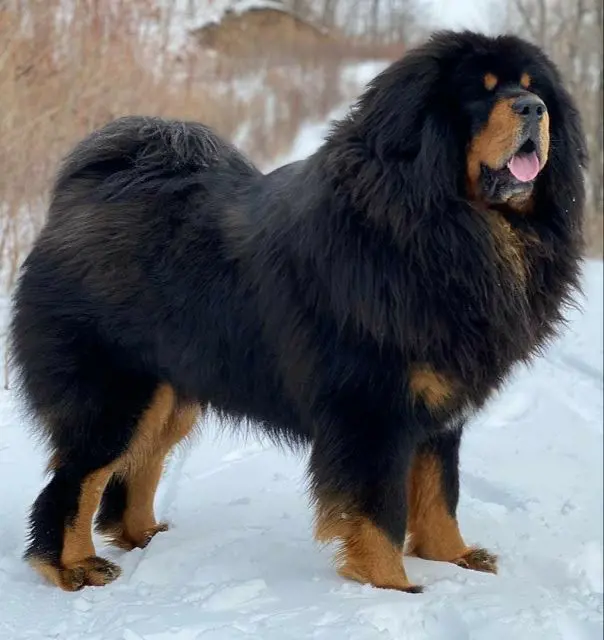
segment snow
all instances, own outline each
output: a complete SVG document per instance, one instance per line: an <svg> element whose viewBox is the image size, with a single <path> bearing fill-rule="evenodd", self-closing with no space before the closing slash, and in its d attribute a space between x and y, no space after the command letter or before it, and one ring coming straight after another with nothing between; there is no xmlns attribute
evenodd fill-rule
<svg viewBox="0 0 604 640"><path fill-rule="evenodd" d="M171 523L171 530L158 535L146 549L127 553L97 545L99 553L121 564L124 575L110 586L69 594L47 585L21 561L27 511L43 484L44 452L33 443L17 401L9 390L0 393L0 640L76 639L100 640L590 640L603 637L603 511L602 507L603 373L603 263L586 262L584 311L569 312L569 329L533 367L519 369L510 384L468 427L462 450L462 481L459 517L468 542L482 544L500 555L499 576L466 571L456 566L410 558L405 561L410 580L427 586L425 594L415 595L379 590L340 579L331 566L332 550L314 544L304 478L306 457L280 450L258 438L221 433L211 418L200 426L200 436L186 448L179 448L170 460L157 497L157 514ZM314 150L327 129L325 123L305 127L289 157L301 157Z"/></svg>

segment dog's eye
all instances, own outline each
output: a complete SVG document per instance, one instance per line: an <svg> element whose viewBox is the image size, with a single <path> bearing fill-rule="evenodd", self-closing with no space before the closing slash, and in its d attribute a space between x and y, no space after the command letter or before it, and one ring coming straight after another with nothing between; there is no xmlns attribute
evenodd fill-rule
<svg viewBox="0 0 604 640"><path fill-rule="evenodd" d="M530 87L532 82L532 78L531 77L528 73L524 72L521 76L520 80L520 84L523 88L528 90Z"/></svg>

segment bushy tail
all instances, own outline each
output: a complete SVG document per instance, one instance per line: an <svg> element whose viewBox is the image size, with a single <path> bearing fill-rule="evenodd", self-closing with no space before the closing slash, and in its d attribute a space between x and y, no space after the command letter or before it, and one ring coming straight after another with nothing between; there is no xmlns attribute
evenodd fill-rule
<svg viewBox="0 0 604 640"><path fill-rule="evenodd" d="M199 176L214 166L234 178L245 179L259 174L258 170L240 153L202 124L138 116L128 116L113 121L81 141L65 159L57 177L53 194L53 203L59 206L51 206L50 216L64 209L65 199L72 201L85 190L87 202L109 202L130 201L151 196L174 194L199 185Z"/></svg>

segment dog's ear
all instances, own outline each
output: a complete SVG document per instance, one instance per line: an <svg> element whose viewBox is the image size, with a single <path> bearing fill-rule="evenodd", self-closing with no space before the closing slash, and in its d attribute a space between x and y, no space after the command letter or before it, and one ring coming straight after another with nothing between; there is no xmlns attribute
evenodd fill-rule
<svg viewBox="0 0 604 640"><path fill-rule="evenodd" d="M429 106L437 89L439 70L436 61L426 58L420 50L410 52L402 59L391 65L370 82L366 91L359 100L354 111L354 120L358 134L373 153L382 160L397 160L410 157L416 153L420 146L422 125L428 113Z"/></svg>
<svg viewBox="0 0 604 640"><path fill-rule="evenodd" d="M465 164L464 143L459 130L455 126L455 120L446 111L446 105L432 104L425 115L420 131L419 148L407 168L413 180L413 200L422 211L431 208L439 209L451 205L453 201L459 200L464 188L463 179L465 172Z"/></svg>
<svg viewBox="0 0 604 640"><path fill-rule="evenodd" d="M463 126L446 97L446 79L438 56L419 48L392 65L374 79L346 119L336 124L326 145L334 150L330 162L336 175L347 182L353 206L369 215L373 212L380 215L380 222L387 220L391 226L410 223L409 219L404 223L405 212L413 212L412 220L416 222L425 216L450 209L452 201L458 201L462 192L465 166L464 156Z"/></svg>

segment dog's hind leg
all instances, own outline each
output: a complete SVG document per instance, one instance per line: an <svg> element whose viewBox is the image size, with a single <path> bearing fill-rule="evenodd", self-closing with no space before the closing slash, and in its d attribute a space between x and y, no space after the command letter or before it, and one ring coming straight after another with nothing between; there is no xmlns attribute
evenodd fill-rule
<svg viewBox="0 0 604 640"><path fill-rule="evenodd" d="M175 408L174 393L169 386L113 372L104 371L92 381L84 381L72 390L71 402L63 405L70 410L49 412L46 420L56 422L51 430L55 435L52 478L35 502L30 516L30 543L25 555L29 562L44 576L65 590L74 591L87 585L100 586L112 581L121 573L118 566L97 556L92 539L92 521L106 487L112 477L137 466L157 448L162 429Z"/></svg>
<svg viewBox="0 0 604 640"><path fill-rule="evenodd" d="M154 509L154 498L163 471L165 458L173 447L191 433L200 414L200 407L193 405L176 405L161 431L156 447L136 466L126 468L120 473L113 476L104 493L96 520L96 530L107 537L110 542L116 546L128 550L145 547L156 533L167 530L168 524L156 521Z"/></svg>
<svg viewBox="0 0 604 640"><path fill-rule="evenodd" d="M75 591L86 585L101 586L114 580L121 573L118 566L96 555L91 534L91 522L102 493L113 471L111 465L92 471L84 471L68 463L54 470L53 476L34 504L30 518L30 543L25 555L30 564L43 576L64 590Z"/></svg>
<svg viewBox="0 0 604 640"><path fill-rule="evenodd" d="M408 553L425 559L451 562L466 568L493 573L497 572L497 557L482 548L468 547L462 538L456 516L459 491L459 447L461 435L460 431L448 431L421 445L416 451L407 481L408 499L408 528L410 535Z"/></svg>

